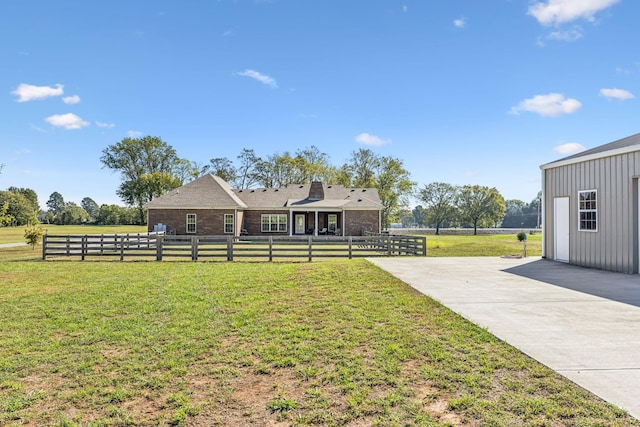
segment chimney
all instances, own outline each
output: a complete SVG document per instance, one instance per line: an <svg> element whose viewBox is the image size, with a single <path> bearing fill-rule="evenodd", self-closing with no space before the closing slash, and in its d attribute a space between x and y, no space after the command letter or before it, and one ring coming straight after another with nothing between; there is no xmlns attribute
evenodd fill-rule
<svg viewBox="0 0 640 427"><path fill-rule="evenodd" d="M311 184L309 192L308 199L313 200L323 200L324 198L324 193L323 186L322 182L318 181L315 181L311 183Z"/></svg>

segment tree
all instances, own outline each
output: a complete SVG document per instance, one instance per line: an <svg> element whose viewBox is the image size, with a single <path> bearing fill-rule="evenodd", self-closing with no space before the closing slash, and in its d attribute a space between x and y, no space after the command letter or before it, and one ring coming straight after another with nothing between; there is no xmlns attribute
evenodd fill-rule
<svg viewBox="0 0 640 427"><path fill-rule="evenodd" d="M474 235L477 235L477 227L480 222L491 223L498 221L503 218L506 208L504 199L495 187L491 188L477 185L464 185L458 193L457 205L461 219L474 228Z"/></svg>
<svg viewBox="0 0 640 427"><path fill-rule="evenodd" d="M345 165L344 170L349 172L351 182L350 186L356 187L367 188L375 187L375 180L376 172L380 167L380 158L369 149L360 148L359 150L352 152L351 157Z"/></svg>
<svg viewBox="0 0 640 427"><path fill-rule="evenodd" d="M0 204L0 226L7 226L11 225L14 220L14 217L8 213L9 209L9 201L5 201Z"/></svg>
<svg viewBox="0 0 640 427"><path fill-rule="evenodd" d="M54 216L56 216L60 214L65 205L64 199L62 195L56 191L50 195L49 199L46 204L49 210L53 212Z"/></svg>
<svg viewBox="0 0 640 427"><path fill-rule="evenodd" d="M6 190L8 191L21 194L25 196L25 197L30 203L33 211L39 211L40 207L38 202L38 198L36 193L33 189L27 188L10 187Z"/></svg>
<svg viewBox="0 0 640 427"><path fill-rule="evenodd" d="M42 237L44 234L44 230L41 226L37 226L33 225L25 229L24 237L27 244L31 245L32 249L33 250L37 244L41 241Z"/></svg>
<svg viewBox="0 0 640 427"><path fill-rule="evenodd" d="M81 207L74 204L69 204L63 208L60 214L57 222L62 225L79 225L84 224L90 221L90 217L88 213Z"/></svg>
<svg viewBox="0 0 640 427"><path fill-rule="evenodd" d="M94 200L89 197L86 197L82 199L81 203L81 207L87 212L91 219L91 221L95 221L97 219L99 212L100 209L98 205Z"/></svg>
<svg viewBox="0 0 640 427"><path fill-rule="evenodd" d="M425 226L426 216L426 211L423 206L419 205L416 205L412 211L413 221L415 225L419 227L423 227Z"/></svg>
<svg viewBox="0 0 640 427"><path fill-rule="evenodd" d="M439 236L439 231L442 224L453 220L456 214L456 199L458 188L450 184L441 182L435 182L424 186L419 192L419 199L424 203L426 211L426 220L436 228L435 234Z"/></svg>
<svg viewBox="0 0 640 427"><path fill-rule="evenodd" d="M38 223L37 214L37 210L34 210L32 202L23 194L19 192L9 191L0 191L0 206L4 207L6 203L7 208L3 216L3 222L8 223L5 225L11 225L20 226Z"/></svg>
<svg viewBox="0 0 640 427"><path fill-rule="evenodd" d="M208 172L221 178L227 182L232 183L236 181L237 177L237 171L233 164L231 160L225 157L219 157L210 159L210 164L206 166Z"/></svg>
<svg viewBox="0 0 640 427"><path fill-rule="evenodd" d="M186 159L176 159L172 172L174 176L180 183L181 186L199 177L200 175L201 169L196 162L193 162Z"/></svg>
<svg viewBox="0 0 640 427"><path fill-rule="evenodd" d="M100 159L104 167L120 172L123 181L116 193L128 204L137 207L141 223L145 224L145 216L144 205L155 197L179 186L179 179L172 180L174 168L178 159L176 152L171 146L158 137L145 136L141 138L125 138L121 141L104 149Z"/></svg>
<svg viewBox="0 0 640 427"><path fill-rule="evenodd" d="M410 180L410 173L405 169L402 161L396 158L385 156L378 160L378 170L374 180L374 185L377 189L383 208L381 216L382 228L388 228L390 223L398 220L398 211L408 206L410 194L412 194L415 183Z"/></svg>
<svg viewBox="0 0 640 427"><path fill-rule="evenodd" d="M240 164L237 170L237 177L235 183L236 188L241 189L249 188L258 182L258 178L256 166L261 163L261 158L255 154L254 150L244 148L238 157Z"/></svg>

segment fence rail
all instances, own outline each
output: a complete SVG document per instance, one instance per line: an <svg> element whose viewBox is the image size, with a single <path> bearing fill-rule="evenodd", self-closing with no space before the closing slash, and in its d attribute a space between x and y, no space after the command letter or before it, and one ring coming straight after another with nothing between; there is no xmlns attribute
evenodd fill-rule
<svg viewBox="0 0 640 427"><path fill-rule="evenodd" d="M213 260L217 259L231 261L238 259L265 260L272 261L278 259L303 258L309 261L318 258L343 258L393 256L426 256L426 238L413 236L374 235L366 236L207 236L167 235L163 233L139 233L141 234L81 235L47 235L43 236L42 255L43 259L54 257L79 257L82 261L89 257L107 257L118 258L122 261L126 258L134 257L152 259L159 261L167 259Z"/></svg>

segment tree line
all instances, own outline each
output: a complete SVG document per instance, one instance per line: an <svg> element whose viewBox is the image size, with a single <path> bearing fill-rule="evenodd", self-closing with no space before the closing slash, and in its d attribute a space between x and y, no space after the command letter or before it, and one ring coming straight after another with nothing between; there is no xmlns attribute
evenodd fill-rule
<svg viewBox="0 0 640 427"><path fill-rule="evenodd" d="M517 199L505 200L496 188L474 185L457 186L441 182L435 182L426 185L417 192L416 197L421 203L412 210L405 210L400 214L402 226L411 227L428 227L435 228L435 233L439 234L440 228L466 226L473 227L476 235L478 227L487 228L495 227L512 228L538 228L540 224L541 191L529 204Z"/></svg>
<svg viewBox="0 0 640 427"><path fill-rule="evenodd" d="M368 149L361 148L352 152L346 162L337 166L331 163L329 155L312 146L290 152L275 153L264 157L258 156L253 149L243 148L235 159L215 156L204 163L181 158L172 146L158 137L146 136L138 138L126 138L105 148L100 159L102 166L119 173L122 181L115 192L127 207L115 205L98 205L89 197L85 197L79 206L72 202L66 202L59 192L52 193L46 203L48 210L40 212L36 193L29 189L11 187L5 191L0 191L0 225L26 225L38 221L57 224L79 224L88 223L109 225L146 223L146 203L207 173L218 175L235 188L276 188L319 181L349 187L377 189L382 203L382 226L387 229L390 224L400 222L417 226L432 225L438 230L443 226L467 225L475 228L511 224L517 226L516 214L522 215L531 208L522 201L505 201L496 188L466 185L459 187L443 183L431 183L418 190L402 160L392 156L381 156ZM409 211L409 201L415 196L422 204Z"/></svg>

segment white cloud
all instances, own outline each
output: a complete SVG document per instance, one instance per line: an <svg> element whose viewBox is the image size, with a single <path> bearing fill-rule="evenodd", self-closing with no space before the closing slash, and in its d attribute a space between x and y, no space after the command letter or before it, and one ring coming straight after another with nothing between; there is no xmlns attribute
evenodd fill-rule
<svg viewBox="0 0 640 427"><path fill-rule="evenodd" d="M407 5L403 5L402 8L404 13L408 12L408 8Z"/></svg>
<svg viewBox="0 0 640 427"><path fill-rule="evenodd" d="M78 116L72 113L68 113L60 115L58 114L47 117L45 120L53 126L58 127L62 127L68 130L80 129L86 127L90 125L89 122L84 121Z"/></svg>
<svg viewBox="0 0 640 427"><path fill-rule="evenodd" d="M133 138L138 138L142 136L142 132L133 130L131 130L127 132L128 136L128 137Z"/></svg>
<svg viewBox="0 0 640 427"><path fill-rule="evenodd" d="M364 145L375 146L381 146L392 142L389 140L383 140L377 136L366 133L361 133L355 137L355 141L359 143Z"/></svg>
<svg viewBox="0 0 640 427"><path fill-rule="evenodd" d="M578 153L583 151L587 148L578 143L565 143L554 147L553 151L559 154L564 155L570 155Z"/></svg>
<svg viewBox="0 0 640 427"><path fill-rule="evenodd" d="M608 99L617 99L622 101L635 98L635 96L630 92L626 90L614 88L609 89L605 88L599 90L600 95L605 97Z"/></svg>
<svg viewBox="0 0 640 427"><path fill-rule="evenodd" d="M274 78L256 71L255 70L247 69L246 71L235 73L240 76L249 77L254 79L273 88L277 88L278 86Z"/></svg>
<svg viewBox="0 0 640 427"><path fill-rule="evenodd" d="M101 128L110 128L108 129L115 127L115 124L113 123L108 123L97 121L95 122L96 126L97 126Z"/></svg>
<svg viewBox="0 0 640 427"><path fill-rule="evenodd" d="M65 104L76 104L80 102L80 97L77 95L72 95L74 96L63 97L62 100Z"/></svg>
<svg viewBox="0 0 640 427"><path fill-rule="evenodd" d="M578 100L570 98L568 100L563 94L555 93L552 93L544 95L537 95L532 98L526 99L522 101L516 106L512 108L510 112L513 114L518 114L521 112L531 112L539 114L542 116L557 116L563 114L570 114L580 109L582 105Z"/></svg>
<svg viewBox="0 0 640 427"><path fill-rule="evenodd" d="M464 28L466 25L466 19L464 18L458 18L453 21L454 26L458 28Z"/></svg>
<svg viewBox="0 0 640 427"><path fill-rule="evenodd" d="M569 42L573 42L583 37L582 29L577 26L570 30L560 31L554 31L550 33L545 37L549 40Z"/></svg>
<svg viewBox="0 0 640 427"><path fill-rule="evenodd" d="M38 86L22 83L10 94L18 96L17 102L27 102L27 101L43 99L48 97L59 96L63 94L63 85L57 83L55 87L43 86Z"/></svg>
<svg viewBox="0 0 640 427"><path fill-rule="evenodd" d="M573 21L581 18L593 22L595 13L612 6L620 0L547 0L545 1L537 1L530 5L528 10L528 14L536 18L541 25L555 25Z"/></svg>

